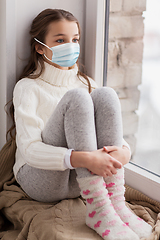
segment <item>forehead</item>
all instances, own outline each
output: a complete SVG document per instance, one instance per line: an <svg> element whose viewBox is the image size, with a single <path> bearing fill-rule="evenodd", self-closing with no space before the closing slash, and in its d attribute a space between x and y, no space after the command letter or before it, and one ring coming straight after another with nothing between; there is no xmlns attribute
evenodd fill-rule
<svg viewBox="0 0 160 240"><path fill-rule="evenodd" d="M73 21L68 21L64 19L63 20L50 23L49 26L47 35L53 35L51 36L61 34L68 35L72 35L79 34L79 31L77 23Z"/></svg>

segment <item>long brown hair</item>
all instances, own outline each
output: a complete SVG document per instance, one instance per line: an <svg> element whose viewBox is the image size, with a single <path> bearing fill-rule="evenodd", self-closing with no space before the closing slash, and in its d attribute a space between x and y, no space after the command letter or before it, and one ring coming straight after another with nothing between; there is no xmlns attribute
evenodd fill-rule
<svg viewBox="0 0 160 240"><path fill-rule="evenodd" d="M31 52L28 63L22 72L18 80L18 81L21 79L26 77L34 79L38 78L41 75L45 68L43 56L36 51L35 46L37 43L34 38L36 38L40 41L44 43L45 43L45 37L48 31L48 27L50 23L57 21L60 21L64 19L69 21L73 21L78 24L77 25L79 30L79 36L80 34L80 26L78 21L70 12L60 9L45 9L45 10L38 14L33 21L31 25L30 36L31 36L30 43L31 48ZM9 129L7 133L7 137L15 138L15 132L14 111L14 107L12 102L10 109L10 116L12 117L13 123L12 127ZM89 80L86 74L80 71L79 63L77 62L78 67L78 71L77 75L80 80L80 76L84 77L87 81L88 85L88 90L90 94L91 90L91 85ZM38 73L34 74L33 73L36 69L40 69Z"/></svg>

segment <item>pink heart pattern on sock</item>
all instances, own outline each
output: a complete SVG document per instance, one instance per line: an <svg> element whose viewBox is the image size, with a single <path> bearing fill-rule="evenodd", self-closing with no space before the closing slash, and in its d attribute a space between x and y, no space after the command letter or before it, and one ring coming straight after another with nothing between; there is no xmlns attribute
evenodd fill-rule
<svg viewBox="0 0 160 240"><path fill-rule="evenodd" d="M102 214L101 212L99 216L101 216L99 217L105 216L112 210L108 209L107 210L102 212Z"/></svg>
<svg viewBox="0 0 160 240"><path fill-rule="evenodd" d="M124 178L124 176L123 175L119 175L119 177L117 174L116 179L120 179L119 180Z"/></svg>
<svg viewBox="0 0 160 240"><path fill-rule="evenodd" d="M123 218L129 218L133 215L129 213L125 214L124 213Z"/></svg>
<svg viewBox="0 0 160 240"><path fill-rule="evenodd" d="M97 179L90 182L91 185L97 184L100 180L100 178L97 178Z"/></svg>
<svg viewBox="0 0 160 240"><path fill-rule="evenodd" d="M101 221L98 221L94 226L94 228L96 228L100 227Z"/></svg>
<svg viewBox="0 0 160 240"><path fill-rule="evenodd" d="M107 194L109 195L108 196L110 197L114 194L111 192Z"/></svg>
<svg viewBox="0 0 160 240"><path fill-rule="evenodd" d="M101 207L106 204L106 200L102 200L104 201L98 202L95 206L97 207L95 208Z"/></svg>
<svg viewBox="0 0 160 240"><path fill-rule="evenodd" d="M124 186L117 186L116 189L118 191L123 191L124 190Z"/></svg>
<svg viewBox="0 0 160 240"><path fill-rule="evenodd" d="M116 234L120 235L123 235L127 233L126 231L123 231Z"/></svg>
<svg viewBox="0 0 160 240"><path fill-rule="evenodd" d="M112 187L116 184L112 182L108 184L106 184L106 188Z"/></svg>
<svg viewBox="0 0 160 240"><path fill-rule="evenodd" d="M114 226L115 225L117 221L115 220L113 220L109 222L108 221L107 226Z"/></svg>
<svg viewBox="0 0 160 240"><path fill-rule="evenodd" d="M106 231L102 233L102 237L108 236L110 232L110 230L106 230Z"/></svg>
<svg viewBox="0 0 160 240"><path fill-rule="evenodd" d="M91 199L87 199L87 202L90 204L92 204L93 200L93 198L89 198Z"/></svg>
<svg viewBox="0 0 160 240"><path fill-rule="evenodd" d="M84 191L83 192L84 195L88 195L90 192L90 190L86 189L88 190Z"/></svg>
<svg viewBox="0 0 160 240"><path fill-rule="evenodd" d="M120 196L112 198L116 201L120 201L125 200L124 196ZM113 196L113 193L112 194Z"/></svg>
<svg viewBox="0 0 160 240"><path fill-rule="evenodd" d="M98 196L102 195L103 191L104 190L100 190L100 191L94 193L93 195L94 197L98 197Z"/></svg>
<svg viewBox="0 0 160 240"><path fill-rule="evenodd" d="M89 213L89 217L92 218L93 218L96 213L96 211L91 212L93 213Z"/></svg>
<svg viewBox="0 0 160 240"><path fill-rule="evenodd" d="M118 211L122 210L125 206L123 205L119 206L115 206L115 210Z"/></svg>

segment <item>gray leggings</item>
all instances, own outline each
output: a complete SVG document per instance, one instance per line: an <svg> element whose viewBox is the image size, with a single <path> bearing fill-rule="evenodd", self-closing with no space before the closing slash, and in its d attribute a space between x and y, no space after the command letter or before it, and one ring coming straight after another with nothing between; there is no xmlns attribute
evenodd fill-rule
<svg viewBox="0 0 160 240"><path fill-rule="evenodd" d="M93 151L110 145L121 146L122 144L122 127L121 110L119 100L114 90L106 87L95 89L90 95L85 89L74 89L67 92L57 106L47 123L42 133L42 139L44 143L56 146L65 147L69 149L73 149L76 151ZM69 198L75 198L80 196L80 190L77 182L76 177L83 177L92 176L88 170L84 168L78 168L74 170L56 171L46 170L34 168L26 164L18 171L17 180L25 192L32 198L39 201L50 202L58 201Z"/></svg>

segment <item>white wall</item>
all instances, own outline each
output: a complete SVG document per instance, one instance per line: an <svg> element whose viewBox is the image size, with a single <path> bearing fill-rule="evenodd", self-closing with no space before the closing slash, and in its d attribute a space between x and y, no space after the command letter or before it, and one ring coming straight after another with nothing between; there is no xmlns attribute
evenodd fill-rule
<svg viewBox="0 0 160 240"><path fill-rule="evenodd" d="M0 0L0 149L2 145L5 141L6 125L6 119L4 116L4 106L6 102L6 63L6 16L6 7L5 2L4 0ZM2 90L3 88L3 92Z"/></svg>
<svg viewBox="0 0 160 240"><path fill-rule="evenodd" d="M47 0L43 1L37 0L28 0L24 1L20 0L16 0L16 44L17 48L16 49L17 59L16 66L17 74L18 76L21 71L22 67L26 64L27 60L25 62L25 60L29 55L30 50L29 49L29 34L28 34L32 20L35 18L38 13L47 8L61 8L69 11L73 13L73 14L78 20L82 29L81 50L81 57L83 57L84 50L83 45L84 47L84 38L85 16L85 0L66 0L68 1L60 0ZM12 1L14 0L9 0Z"/></svg>
<svg viewBox="0 0 160 240"><path fill-rule="evenodd" d="M81 45L81 57L83 63L84 51L84 39L85 37L83 33L85 33L85 8L86 0L47 0L43 1L37 0L0 0L0 60L0 150L5 142L6 130L10 124L4 111L4 107L6 103L12 99L12 94L15 83L17 78L21 72L24 66L26 65L30 50L29 47L29 31L31 23L33 19L38 13L47 8L61 8L69 11L73 13L77 18L80 23L81 27L84 31L82 32Z"/></svg>

